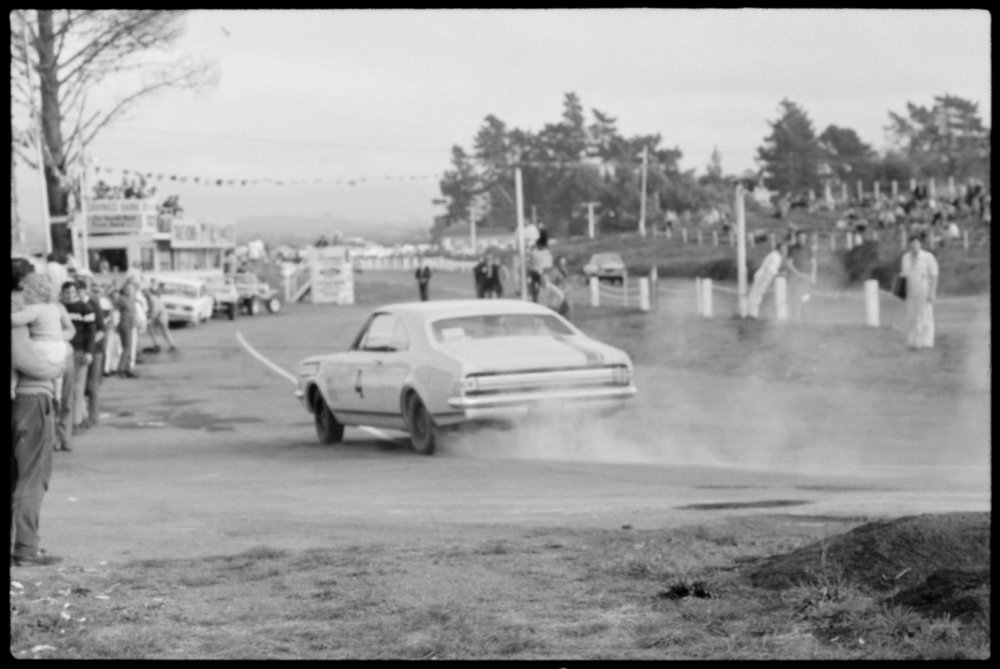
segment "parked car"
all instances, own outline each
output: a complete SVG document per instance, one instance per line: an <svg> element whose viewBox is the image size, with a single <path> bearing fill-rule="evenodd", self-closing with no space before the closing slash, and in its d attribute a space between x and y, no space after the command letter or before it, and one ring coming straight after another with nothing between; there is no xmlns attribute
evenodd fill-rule
<svg viewBox="0 0 1000 669"><path fill-rule="evenodd" d="M260 280L253 272L238 272L231 275L240 297L240 305L248 315L254 316L260 313L262 305L270 313L278 313L282 307L282 302L277 290L271 288L269 284Z"/></svg>
<svg viewBox="0 0 1000 669"><path fill-rule="evenodd" d="M624 283L627 273L626 267L622 258L618 253L610 252L601 252L593 255L588 263L584 266L583 271L588 278L593 277L611 282Z"/></svg>
<svg viewBox="0 0 1000 669"><path fill-rule="evenodd" d="M208 290L205 279L177 277L172 277L158 282L160 287L164 306L170 322L185 322L193 326L211 319L214 308L214 301Z"/></svg>
<svg viewBox="0 0 1000 669"><path fill-rule="evenodd" d="M213 297L214 303L214 312L220 312L225 313L229 320L234 320L238 314L240 307L240 297L234 281L232 277L224 276L207 279L207 285L209 294Z"/></svg>
<svg viewBox="0 0 1000 669"><path fill-rule="evenodd" d="M426 455L434 452L442 430L469 423L514 422L526 416L551 411L618 411L637 391L632 382L633 366L627 353L592 339L547 307L527 301L502 299L494 300L448 300L387 305L372 312L346 351L310 356L299 362L296 395L313 415L319 442L329 444L341 442L347 424L409 430L413 449Z"/></svg>

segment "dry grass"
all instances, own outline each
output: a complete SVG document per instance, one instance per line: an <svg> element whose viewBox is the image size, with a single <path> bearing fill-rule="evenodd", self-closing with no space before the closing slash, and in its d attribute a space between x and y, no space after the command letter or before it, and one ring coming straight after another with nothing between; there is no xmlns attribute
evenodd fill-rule
<svg viewBox="0 0 1000 669"><path fill-rule="evenodd" d="M788 525L787 519L761 516L667 531L509 529L502 540L479 540L439 547L420 545L369 545L292 553L263 547L242 554L194 560L144 561L96 569L67 568L23 574L11 590L11 652L15 657L138 659L763 659L986 658L990 651L988 615L969 622L921 616L907 607L889 606L840 573L828 572L781 591L751 587L743 577L744 566L849 528L845 523Z"/></svg>

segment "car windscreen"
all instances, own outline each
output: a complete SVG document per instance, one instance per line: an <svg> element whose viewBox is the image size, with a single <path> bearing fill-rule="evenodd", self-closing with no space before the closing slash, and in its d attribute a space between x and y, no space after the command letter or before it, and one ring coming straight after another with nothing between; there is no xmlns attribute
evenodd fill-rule
<svg viewBox="0 0 1000 669"><path fill-rule="evenodd" d="M162 293L165 295L171 295L194 298L198 296L198 290L196 286L171 283L162 283Z"/></svg>
<svg viewBox="0 0 1000 669"><path fill-rule="evenodd" d="M466 339L481 339L526 336L551 335L573 335L573 331L555 315L539 314L491 314L447 318L434 321L431 325L435 340L440 343Z"/></svg>
<svg viewBox="0 0 1000 669"><path fill-rule="evenodd" d="M616 254L594 254L592 261L595 263L622 263L622 260L620 256Z"/></svg>

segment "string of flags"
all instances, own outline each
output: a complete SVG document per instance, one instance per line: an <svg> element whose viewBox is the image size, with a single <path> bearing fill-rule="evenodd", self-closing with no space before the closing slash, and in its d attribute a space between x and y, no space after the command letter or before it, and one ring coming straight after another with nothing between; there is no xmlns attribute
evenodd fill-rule
<svg viewBox="0 0 1000 669"><path fill-rule="evenodd" d="M362 177L347 179L327 179L323 178L303 179L285 179L263 178L246 179L209 177L148 172L140 170L101 166L95 166L95 172L99 180L106 180L120 174L123 181L128 181L131 177L144 181L154 181L222 187L270 185L277 186L295 186L319 184L357 186L356 185L380 181L414 181L443 178L443 174L439 173L420 174L399 176L385 175L381 178Z"/></svg>

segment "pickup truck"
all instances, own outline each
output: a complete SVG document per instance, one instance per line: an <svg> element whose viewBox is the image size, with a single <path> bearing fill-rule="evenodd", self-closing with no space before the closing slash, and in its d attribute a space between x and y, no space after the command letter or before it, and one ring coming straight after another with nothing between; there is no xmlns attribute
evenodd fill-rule
<svg viewBox="0 0 1000 669"><path fill-rule="evenodd" d="M234 280L230 276L211 277L207 284L208 291L214 299L214 312L221 312L225 313L229 320L234 320L238 314L240 307L240 296Z"/></svg>

